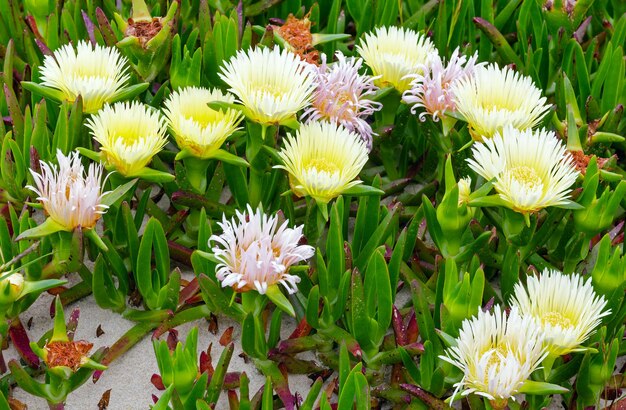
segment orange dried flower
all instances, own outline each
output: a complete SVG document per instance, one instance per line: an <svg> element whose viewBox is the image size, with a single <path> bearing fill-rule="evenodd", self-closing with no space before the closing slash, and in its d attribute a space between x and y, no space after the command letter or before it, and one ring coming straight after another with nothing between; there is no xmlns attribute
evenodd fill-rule
<svg viewBox="0 0 626 410"><path fill-rule="evenodd" d="M93 346L93 344L85 341L54 341L49 343L45 346L46 356L45 361L48 367L66 366L76 371L88 360L87 355Z"/></svg>
<svg viewBox="0 0 626 410"><path fill-rule="evenodd" d="M298 55L305 61L313 64L317 64L319 57L319 53L313 46L313 38L310 30L311 28L311 22L309 19L310 12L301 19L296 18L293 14L290 14L284 24L277 28L279 34L292 48L294 53Z"/></svg>

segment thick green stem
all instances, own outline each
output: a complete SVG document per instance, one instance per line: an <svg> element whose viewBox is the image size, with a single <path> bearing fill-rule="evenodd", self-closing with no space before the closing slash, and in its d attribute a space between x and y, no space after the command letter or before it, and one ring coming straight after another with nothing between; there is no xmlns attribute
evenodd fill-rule
<svg viewBox="0 0 626 410"><path fill-rule="evenodd" d="M149 322L145 323L139 323L134 326L112 345L100 362L103 365L108 366L117 358L129 350L141 340L142 340L145 335L158 326L158 323ZM95 371L93 377L94 384L102 376L102 371Z"/></svg>
<svg viewBox="0 0 626 410"><path fill-rule="evenodd" d="M205 194L207 187L207 171L209 164L209 160L192 157L183 158L183 162L185 167L187 180L196 191L201 194Z"/></svg>

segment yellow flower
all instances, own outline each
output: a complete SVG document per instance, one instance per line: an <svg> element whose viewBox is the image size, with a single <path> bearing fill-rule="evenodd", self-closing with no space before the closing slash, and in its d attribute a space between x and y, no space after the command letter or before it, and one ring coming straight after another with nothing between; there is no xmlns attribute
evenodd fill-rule
<svg viewBox="0 0 626 410"><path fill-rule="evenodd" d="M74 102L80 94L83 100L83 112L92 113L100 109L105 103L113 101L123 89L130 77L127 72L128 62L115 47L105 47L98 45L92 46L88 42L80 41L75 51L71 44L67 44L56 50L52 56L45 56L43 64L40 70L42 85L61 91L67 101Z"/></svg>
<svg viewBox="0 0 626 410"><path fill-rule="evenodd" d="M485 138L490 138L497 132L501 132L506 125L510 125L520 130L536 127L550 109L550 105L546 103L546 98L541 96L541 90L536 87L530 78L522 75L507 67L500 69L495 63L487 66L476 67L473 74L457 80L452 86L452 91L457 110L467 120L472 138L480 142Z"/></svg>
<svg viewBox="0 0 626 410"><path fill-rule="evenodd" d="M469 167L488 181L492 181L495 188L504 204L514 211L527 214L547 207L565 205L569 203L569 194L579 174L574 165L570 154L566 153L566 148L553 132L543 130L535 131L529 129L521 131L509 126L501 134L497 131L493 138L487 139L482 143L474 143L472 150L472 158L468 160Z"/></svg>
<svg viewBox="0 0 626 410"><path fill-rule="evenodd" d="M368 152L364 142L357 133L348 131L345 127L327 122L312 121L301 126L296 132L296 136L288 135L285 142L285 146L278 154L284 163L275 167L285 169L289 174L290 182L293 192L299 196L307 195L322 203L327 203L348 189L363 182L355 179L368 159Z"/></svg>
<svg viewBox="0 0 626 410"><path fill-rule="evenodd" d="M180 149L187 152L193 156L204 159L212 157L230 135L237 130L237 126L242 118L240 113L235 109L215 110L209 107L207 103L216 101L234 103L234 96L222 93L219 89L210 90L196 87L186 87L171 94L165 104L164 112L167 118L168 125Z"/></svg>
<svg viewBox="0 0 626 410"><path fill-rule="evenodd" d="M410 89L412 80L416 74L421 74L430 54L437 51L431 41L422 34L412 30L395 27L380 27L373 33L365 34L364 39L361 44L357 46L358 53L372 70L374 76L380 76L373 82L380 87L392 86L402 93Z"/></svg>
<svg viewBox="0 0 626 410"><path fill-rule="evenodd" d="M257 48L250 50L241 50L223 66L219 77L230 86L229 91L236 95L240 103L244 105L246 116L252 120L264 125L279 124L294 118L297 112L309 105L316 86L316 74L313 66L300 59L297 55L285 50L281 51L277 47L271 50L267 48Z"/></svg>
<svg viewBox="0 0 626 410"><path fill-rule="evenodd" d="M108 167L113 167L121 174L127 177L137 176L148 164L151 160L163 147L167 142L165 121L156 110L137 102L117 103L111 106L107 105L97 114L87 120L86 124L95 140L99 142L104 161Z"/></svg>
<svg viewBox="0 0 626 410"><path fill-rule="evenodd" d="M551 356L560 356L570 352L584 350L579 347L601 322L602 317L610 314L610 310L603 311L607 303L605 298L596 294L589 278L585 281L579 274L566 275L554 270L545 269L539 277L531 276L527 277L527 291L521 283L516 283L511 305L519 308L521 314L534 318L545 334L547 348Z"/></svg>

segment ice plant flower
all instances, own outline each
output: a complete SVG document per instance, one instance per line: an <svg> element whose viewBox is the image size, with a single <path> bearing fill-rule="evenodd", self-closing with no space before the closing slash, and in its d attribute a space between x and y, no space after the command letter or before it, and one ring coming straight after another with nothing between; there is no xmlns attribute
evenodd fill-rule
<svg viewBox="0 0 626 410"><path fill-rule="evenodd" d="M239 292L245 292L253 289L265 295L270 287L280 284L291 294L297 292L297 285L300 281L299 277L288 273L291 266L312 257L315 249L311 246L298 244L302 237L303 225L288 229L288 220L278 227L278 217L265 215L260 209L253 211L249 204L246 212L236 212L236 216L229 221L224 215L222 222L217 222L224 232L220 235L212 235L209 240L212 251L220 262L217 266L216 275L217 279L221 281L222 287L232 287Z"/></svg>
<svg viewBox="0 0 626 410"><path fill-rule="evenodd" d="M516 307L508 315L497 304L492 313L480 310L476 316L463 322L455 345L446 350L446 355L439 357L459 368L463 373L462 379L454 385L455 389L454 400L459 392L463 396L473 393L489 399L493 408L503 409L510 398L515 399L514 395L519 393L531 374L539 365L545 356L544 337L539 327L531 317L522 317Z"/></svg>
<svg viewBox="0 0 626 410"><path fill-rule="evenodd" d="M256 48L249 50L241 50L222 67L219 76L230 87L229 91L237 96L237 101L245 107L244 112L249 119L263 125L270 125L281 124L294 119L297 112L309 105L316 85L314 66L300 59L296 54L276 47L271 50L267 48Z"/></svg>
<svg viewBox="0 0 626 410"><path fill-rule="evenodd" d="M93 228L102 214L106 212L107 206L102 203L103 196L107 194L101 188L103 169L101 164L91 163L86 173L79 154L77 151L66 156L58 149L57 156L58 166L51 163L40 161L41 173L31 170L35 186L26 187L38 195L36 199L40 201L46 213L62 230L71 231L80 226L84 229Z"/></svg>
<svg viewBox="0 0 626 410"><path fill-rule="evenodd" d="M326 56L322 54L322 62L317 72L317 86L311 106L305 110L303 117L309 121L324 120L340 124L349 130L358 133L371 151L373 131L366 118L382 108L383 104L367 99L379 89L374 85L372 77L358 73L364 61L356 57L347 58L340 52L336 53L337 62L329 65L326 62Z"/></svg>
<svg viewBox="0 0 626 410"><path fill-rule="evenodd" d="M67 44L56 50L52 56L46 55L42 66L40 70L42 85L60 91L64 99L72 103L81 95L83 102L83 112L92 113L97 111L106 103L114 101L123 91L130 77L128 73L128 62L115 47L93 46L85 41L80 41L75 50L71 44Z"/></svg>
<svg viewBox="0 0 626 410"><path fill-rule="evenodd" d="M151 160L163 147L167 142L165 121L156 110L137 102L119 103L106 106L94 116L87 120L86 124L94 138L101 145L100 150L106 166L115 170L126 177L139 176Z"/></svg>
<svg viewBox="0 0 626 410"><path fill-rule="evenodd" d="M351 188L363 182L356 178L368 159L368 152L364 142L358 134L350 131L343 126L325 122L312 121L303 125L296 131L296 135L289 134L285 140L285 146L278 154L284 163L274 167L285 169L289 174L290 183L293 193L299 196L310 196L319 202L324 204Z"/></svg>
<svg viewBox="0 0 626 410"><path fill-rule="evenodd" d="M421 74L429 55L436 51L432 41L422 34L409 29L394 27L380 27L373 32L365 34L364 39L357 47L358 53L372 70L374 76L378 76L374 83L382 88L390 85L402 93L410 88L411 80L410 75Z"/></svg>
<svg viewBox="0 0 626 410"><path fill-rule="evenodd" d="M610 314L610 310L604 310L607 304L606 299L594 291L590 277L585 280L578 274L566 275L558 271L546 269L538 276L528 276L526 285L527 289L519 282L515 285L511 305L518 307L521 314L532 318L541 326L546 337L545 343L551 356L560 356L575 351L586 350L580 347L600 323L602 318Z"/></svg>
<svg viewBox="0 0 626 410"><path fill-rule="evenodd" d="M534 85L530 77L524 76L508 67L500 68L495 64L486 66L476 67L473 75L462 78L452 85L453 100L459 113L464 117L468 124L471 135L475 140L480 141L486 138L490 138L509 124L518 129L523 130L535 127L548 112L551 106L546 103L546 98L541 96L541 90Z"/></svg>
<svg viewBox="0 0 626 410"><path fill-rule="evenodd" d="M167 123L180 149L189 155L203 159L210 158L217 152L228 137L235 131L242 118L239 112L234 109L215 110L206 105L211 102L219 102L234 103L234 96L222 93L219 89L212 90L196 87L187 87L173 92L165 102L164 112L167 118Z"/></svg>
<svg viewBox="0 0 626 410"><path fill-rule="evenodd" d="M495 136L480 143L475 143L472 148L472 158L468 159L469 166L477 173L493 184L503 204L516 212L528 214L550 206L561 206L570 204L569 194L579 174L574 165L570 154L566 152L566 147L552 131L529 129L522 131L509 126L501 132L496 132Z"/></svg>
<svg viewBox="0 0 626 410"><path fill-rule="evenodd" d="M460 79L468 77L473 74L478 56L476 53L468 59L466 56L460 54L458 47L453 53L446 65L436 50L429 55L427 63L423 67L423 73L410 75L411 80L411 88L403 93L403 100L412 106L411 111L414 115L419 107L425 110L419 114L420 121L424 121L429 114L435 122L444 117L446 111L456 111L456 105L453 97L452 84Z"/></svg>

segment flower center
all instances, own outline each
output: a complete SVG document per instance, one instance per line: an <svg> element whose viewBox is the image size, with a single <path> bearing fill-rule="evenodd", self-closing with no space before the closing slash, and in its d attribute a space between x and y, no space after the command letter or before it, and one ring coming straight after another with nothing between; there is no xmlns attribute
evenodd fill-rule
<svg viewBox="0 0 626 410"><path fill-rule="evenodd" d="M306 168L315 168L319 172L325 172L331 174L339 171L339 167L334 163L324 158L314 158L309 161Z"/></svg>
<svg viewBox="0 0 626 410"><path fill-rule="evenodd" d="M513 168L509 171L510 175L519 183L525 186L529 189L535 189L543 185L542 180L535 170L533 168L526 166L519 166Z"/></svg>
<svg viewBox="0 0 626 410"><path fill-rule="evenodd" d="M558 326L564 329L567 328L573 327L572 321L568 318L563 315L562 313L553 311L546 314L542 315L541 319L543 324L549 324L553 326Z"/></svg>

